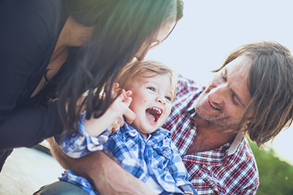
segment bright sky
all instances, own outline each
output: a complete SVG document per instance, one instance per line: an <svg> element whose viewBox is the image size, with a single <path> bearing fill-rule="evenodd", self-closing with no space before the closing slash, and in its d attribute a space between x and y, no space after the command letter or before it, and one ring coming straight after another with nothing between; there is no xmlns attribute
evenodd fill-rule
<svg viewBox="0 0 293 195"><path fill-rule="evenodd" d="M227 54L237 47L251 42L263 40L276 41L287 47L293 52L293 0L247 0L243 1L227 0L200 0L184 0L184 17L177 25L173 32L165 42L149 52L146 58L156 59L163 62L184 76L192 79L199 83L206 85L211 79L213 75L209 71L219 67ZM274 148L280 158L293 164L293 153L291 150L293 147L293 127L279 134L272 144Z"/></svg>

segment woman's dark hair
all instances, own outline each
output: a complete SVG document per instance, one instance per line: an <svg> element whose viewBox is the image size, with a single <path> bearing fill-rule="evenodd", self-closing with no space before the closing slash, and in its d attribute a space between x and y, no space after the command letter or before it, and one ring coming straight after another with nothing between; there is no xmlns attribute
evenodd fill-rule
<svg viewBox="0 0 293 195"><path fill-rule="evenodd" d="M252 64L250 67L247 79L247 85L251 96L251 100L245 111L244 115L237 128L237 130L244 129L248 134L251 140L256 142L259 147L266 142L274 138L283 128L291 125L293 118L293 57L288 49L279 43L270 41L264 41L260 42L252 43L241 46L230 53L225 60L221 68L214 72L218 71L232 61L241 56L247 56L252 59ZM254 115L250 116L251 112Z"/></svg>
<svg viewBox="0 0 293 195"><path fill-rule="evenodd" d="M77 122L80 117L80 112L85 109L87 113L86 117L88 120L95 111L99 111L98 117L102 115L112 102L114 98L110 97L112 85L118 74L125 65L133 59L137 52L143 50L144 55L148 50L148 48L156 38L159 28L169 21L181 19L183 4L181 0L81 0L64 0L63 2L70 15L77 22L85 26L94 26L95 30L85 43L79 48L71 48L68 59L59 72L63 76L59 76L57 92L59 111L66 130L70 132L75 132L77 127ZM80 103L80 98L86 93L84 100Z"/></svg>

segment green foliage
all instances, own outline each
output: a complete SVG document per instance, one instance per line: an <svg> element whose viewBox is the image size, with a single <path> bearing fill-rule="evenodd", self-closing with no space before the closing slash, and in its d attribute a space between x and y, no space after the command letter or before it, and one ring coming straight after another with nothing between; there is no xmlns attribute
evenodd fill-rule
<svg viewBox="0 0 293 195"><path fill-rule="evenodd" d="M267 150L258 148L255 143L249 142L252 150L255 156L258 167L260 179L260 185L258 190L257 195L293 195L293 166L286 162L282 161L277 157L275 155L273 149Z"/></svg>

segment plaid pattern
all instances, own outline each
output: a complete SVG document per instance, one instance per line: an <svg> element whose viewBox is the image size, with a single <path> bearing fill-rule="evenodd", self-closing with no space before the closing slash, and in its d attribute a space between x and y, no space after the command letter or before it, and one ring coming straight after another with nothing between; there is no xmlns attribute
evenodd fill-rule
<svg viewBox="0 0 293 195"><path fill-rule="evenodd" d="M99 150L103 150L103 144L108 140L109 132L111 132L107 129L101 134L97 137L91 137L85 130L84 124L83 121L85 117L85 112L81 117L79 121L78 135L72 135L66 132L60 135L54 137L56 142L62 151L72 158L79 158L89 153L90 152Z"/></svg>
<svg viewBox="0 0 293 195"><path fill-rule="evenodd" d="M79 187L83 190L90 195L95 195L99 194L94 188L85 178L78 176L73 172L69 170L66 170L59 179L61 181L65 181L70 183Z"/></svg>
<svg viewBox="0 0 293 195"><path fill-rule="evenodd" d="M177 147L189 174L189 179L199 194L256 194L259 184L257 166L252 152L246 139L242 133L238 134L232 144L228 143L214 150L196 153L188 155L186 153L190 147L197 133L197 126L193 116L195 115L194 104L199 95L204 91L203 87L190 80L180 76L179 78L176 98L173 104L173 108L171 114L167 120L163 127L170 130L172 134L172 139Z"/></svg>
<svg viewBox="0 0 293 195"><path fill-rule="evenodd" d="M149 139L145 139L140 132L126 123L119 131L112 134L104 145L104 149L115 157L120 162L122 167L136 177L145 182L151 177L162 187L164 191L162 194L176 193L185 194L181 191L190 192L193 194L197 194L188 180L188 175L185 167L175 145L171 142L171 133L167 130L161 128L149 135Z"/></svg>
<svg viewBox="0 0 293 195"><path fill-rule="evenodd" d="M161 186L164 191L160 194L166 194L173 193L184 194L182 191L196 195L197 193L188 180L188 175L185 167L175 145L171 141L171 133L167 130L161 128L151 134L147 140L134 128L126 123L118 132L112 133L107 142L102 147L109 153L117 159L123 168L144 182L146 182L150 176ZM100 142L92 141L95 137L88 136L84 129L83 123L81 119L79 131L81 133L82 137L78 135L73 139L67 133L64 137L62 142L58 140L62 147L59 146L64 152L72 157L78 158L94 150L92 149L100 150L101 148ZM59 180L68 182L78 186L90 195L98 194L98 193L85 178L78 176L73 172L67 169ZM98 143L97 147L92 147L88 149L87 143Z"/></svg>

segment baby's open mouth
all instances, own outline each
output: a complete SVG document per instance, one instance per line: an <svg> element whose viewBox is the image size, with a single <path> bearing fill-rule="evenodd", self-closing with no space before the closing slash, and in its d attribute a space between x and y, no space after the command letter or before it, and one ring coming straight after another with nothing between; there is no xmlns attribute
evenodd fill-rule
<svg viewBox="0 0 293 195"><path fill-rule="evenodd" d="M154 107L146 109L146 115L149 121L156 122L157 122L157 121L160 117L162 113L162 110L158 108Z"/></svg>

